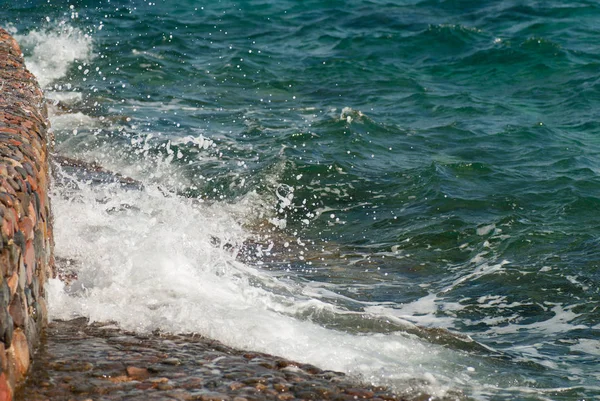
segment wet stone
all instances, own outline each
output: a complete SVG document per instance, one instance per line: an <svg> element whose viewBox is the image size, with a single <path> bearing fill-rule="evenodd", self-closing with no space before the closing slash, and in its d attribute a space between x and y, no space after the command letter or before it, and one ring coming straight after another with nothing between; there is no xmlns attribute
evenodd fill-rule
<svg viewBox="0 0 600 401"><path fill-rule="evenodd" d="M16 244L21 247L21 250L23 254L25 250L25 238L24 234L20 231L17 231L14 235L13 239L15 243Z"/></svg>
<svg viewBox="0 0 600 401"><path fill-rule="evenodd" d="M19 166L15 166L15 170L20 174L23 179L26 179L28 174L27 171L23 168Z"/></svg>
<svg viewBox="0 0 600 401"><path fill-rule="evenodd" d="M22 163L22 165L25 170L27 175L32 176L34 176L35 175L31 164L29 162L26 162Z"/></svg>
<svg viewBox="0 0 600 401"><path fill-rule="evenodd" d="M156 385L156 389L161 391L170 390L174 389L174 385L167 383L159 383Z"/></svg>
<svg viewBox="0 0 600 401"><path fill-rule="evenodd" d="M82 383L78 383L75 385L71 386L70 391L74 394L90 393L94 392L95 387L93 385Z"/></svg>
<svg viewBox="0 0 600 401"><path fill-rule="evenodd" d="M40 294L40 287L38 278L35 275L32 280L31 288L33 292L32 294L34 299L37 299Z"/></svg>
<svg viewBox="0 0 600 401"><path fill-rule="evenodd" d="M375 394L376 398L381 399L385 401L395 401L399 399L397 396L389 392L383 391L384 392L379 392Z"/></svg>
<svg viewBox="0 0 600 401"><path fill-rule="evenodd" d="M105 327L101 324L88 325L85 320L79 319L74 321L52 322L49 326L45 341L37 355L27 382L16 395L15 400L82 400L89 398L96 400L226 400L231 401L286 400L356 400L368 395L374 400L375 388L363 386L340 373L327 371L264 354L239 351L199 336L154 334L142 337L136 334ZM390 392L378 387L377 395Z"/></svg>
<svg viewBox="0 0 600 401"><path fill-rule="evenodd" d="M224 394L216 393L209 393L201 395L199 399L203 401L230 401L231 399L228 395Z"/></svg>
<svg viewBox="0 0 600 401"><path fill-rule="evenodd" d="M246 386L244 383L238 382L233 382L229 384L229 388L233 391L237 390Z"/></svg>
<svg viewBox="0 0 600 401"><path fill-rule="evenodd" d="M19 329L14 330L12 342L13 344L14 360L15 372L18 377L23 377L29 369L30 363L30 352L28 342L25 334L22 329L18 328Z"/></svg>
<svg viewBox="0 0 600 401"><path fill-rule="evenodd" d="M145 368L141 368L133 366L128 366L126 369L127 375L133 379L134 380L142 381L148 379L150 376L150 372Z"/></svg>
<svg viewBox="0 0 600 401"><path fill-rule="evenodd" d="M25 297L27 304L28 305L32 305L34 302L33 294L31 288L25 288L24 291Z"/></svg>
<svg viewBox="0 0 600 401"><path fill-rule="evenodd" d="M279 392L285 392L290 391L290 385L283 383L276 383L272 385L274 389Z"/></svg>
<svg viewBox="0 0 600 401"><path fill-rule="evenodd" d="M2 322L3 340L5 348L9 348L12 344L14 329L14 325L12 317L6 312L3 307L0 315L0 319L2 319Z"/></svg>
<svg viewBox="0 0 600 401"><path fill-rule="evenodd" d="M344 390L346 393L357 397L360 399L368 399L373 398L374 394L374 392L369 390L356 388L352 388Z"/></svg>
<svg viewBox="0 0 600 401"><path fill-rule="evenodd" d="M0 286L0 308L4 308L8 307L9 303L10 303L11 293L9 285L7 281L3 280L1 285Z"/></svg>
<svg viewBox="0 0 600 401"><path fill-rule="evenodd" d="M181 362L179 359L175 358L168 358L162 361L163 364L177 366L181 364Z"/></svg>
<svg viewBox="0 0 600 401"><path fill-rule="evenodd" d="M317 393L312 391L301 391L296 393L295 392L295 397L298 398L305 400L318 400L323 398Z"/></svg>
<svg viewBox="0 0 600 401"><path fill-rule="evenodd" d="M26 310L21 297L19 294L15 294L9 308L9 312L12 317L14 321L14 325L17 327L24 327L26 322L27 315Z"/></svg>

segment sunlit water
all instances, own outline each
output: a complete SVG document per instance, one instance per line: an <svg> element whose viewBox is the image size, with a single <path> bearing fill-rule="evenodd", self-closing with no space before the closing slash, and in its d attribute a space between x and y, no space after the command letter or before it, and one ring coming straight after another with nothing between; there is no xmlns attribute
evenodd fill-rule
<svg viewBox="0 0 600 401"><path fill-rule="evenodd" d="M96 321L115 321L127 330L196 332L238 347L263 351L358 375L369 382L387 384L413 395L422 391L441 397L492 400L579 400L600 397L599 334L600 189L599 68L598 6L591 2L547 2L524 7L520 2L352 1L149 2L99 1L1 3L0 25L14 33L50 101L56 153L91 162L138 181L127 185L56 165L53 199L57 257L79 278L68 286L53 279L49 290L51 318L85 316Z"/></svg>

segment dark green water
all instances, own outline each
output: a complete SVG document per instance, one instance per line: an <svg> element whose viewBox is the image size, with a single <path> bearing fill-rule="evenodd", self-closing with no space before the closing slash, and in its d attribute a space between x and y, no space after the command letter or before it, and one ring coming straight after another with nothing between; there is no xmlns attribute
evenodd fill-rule
<svg viewBox="0 0 600 401"><path fill-rule="evenodd" d="M360 338L402 331L393 319L470 336L478 346L416 334L423 341L451 351L439 372L432 364L425 369L450 388L478 399L584 400L600 397L600 340L600 123L600 7L596 2L444 1L197 1L103 1L71 1L72 8L58 1L0 2L0 25L15 31L29 63L52 99L62 99L67 113L54 116L57 152L99 163L181 197L235 208L253 198L253 207L232 213L265 249L272 243L271 256L253 246L241 257L249 267L312 289L314 299L336 308L334 313L322 305L284 312L271 305L268 309ZM374 361L373 381L388 374ZM472 360L471 370L452 360ZM228 229L215 236L228 241ZM404 364L400 356L390 364Z"/></svg>

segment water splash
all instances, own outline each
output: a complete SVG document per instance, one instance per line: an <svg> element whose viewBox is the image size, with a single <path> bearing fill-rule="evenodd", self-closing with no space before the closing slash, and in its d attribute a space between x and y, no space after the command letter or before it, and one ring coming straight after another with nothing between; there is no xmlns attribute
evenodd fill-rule
<svg viewBox="0 0 600 401"><path fill-rule="evenodd" d="M65 23L60 24L37 30L32 30L25 34L16 34L15 38L19 43L26 56L26 67L37 77L41 87L46 88L55 81L66 76L69 69L76 63L83 67L92 60L94 55L92 50L93 46L92 36L82 30Z"/></svg>

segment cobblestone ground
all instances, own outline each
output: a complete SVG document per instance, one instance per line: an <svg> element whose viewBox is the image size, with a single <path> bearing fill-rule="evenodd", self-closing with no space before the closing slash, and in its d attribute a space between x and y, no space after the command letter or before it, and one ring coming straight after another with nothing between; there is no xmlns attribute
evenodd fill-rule
<svg viewBox="0 0 600 401"><path fill-rule="evenodd" d="M341 373L322 370L311 365L297 363L265 354L235 350L215 341L191 335L143 335L121 331L108 324L87 324L85 319L51 322L25 384L16 394L16 400L30 401L43 400L222 400L233 401L256 400L402 400L385 389L357 384ZM429 398L423 395L410 400L425 400Z"/></svg>

